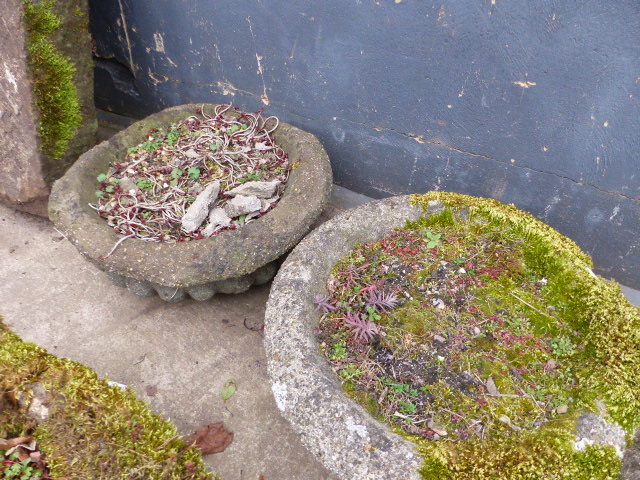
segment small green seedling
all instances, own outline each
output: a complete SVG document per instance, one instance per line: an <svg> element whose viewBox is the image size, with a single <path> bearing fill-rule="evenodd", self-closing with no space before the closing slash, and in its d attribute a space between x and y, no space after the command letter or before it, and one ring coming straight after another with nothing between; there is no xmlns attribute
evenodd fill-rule
<svg viewBox="0 0 640 480"><path fill-rule="evenodd" d="M362 369L353 364L348 364L341 370L340 370L339 374L342 378L346 380L350 380L355 378L359 378L362 374Z"/></svg>
<svg viewBox="0 0 640 480"><path fill-rule="evenodd" d="M427 239L427 248L434 248L440 245L441 238L441 234L431 232L427 230L423 232Z"/></svg>
<svg viewBox="0 0 640 480"><path fill-rule="evenodd" d="M367 314L370 321L374 322L378 322L382 317L375 310L372 306L367 306L366 309Z"/></svg>
<svg viewBox="0 0 640 480"><path fill-rule="evenodd" d="M244 183L250 181L258 181L262 180L261 172L255 171L243 177L238 179L237 181L241 183Z"/></svg>
<svg viewBox="0 0 640 480"><path fill-rule="evenodd" d="M31 458L28 458L21 462L20 462L16 453L15 453L10 456L8 460L4 460L1 464L5 466L3 478L7 479L26 480L38 480L41 478L42 472L29 464L32 462ZM0 455L0 459L4 458L4 454Z"/></svg>
<svg viewBox="0 0 640 480"><path fill-rule="evenodd" d="M107 175L103 173L101 173L96 177L98 182L102 182L106 181L107 177Z"/></svg>
<svg viewBox="0 0 640 480"><path fill-rule="evenodd" d="M550 340L553 350L554 355L558 357L567 356L572 355L575 351L575 346L567 336L563 335L558 337L557 337Z"/></svg>
<svg viewBox="0 0 640 480"><path fill-rule="evenodd" d="M190 167L188 170L188 176L192 179L197 179L200 177L201 173L200 169L196 167Z"/></svg>
<svg viewBox="0 0 640 480"><path fill-rule="evenodd" d="M148 190L152 188L154 184L154 182L148 179L139 179L137 183L138 188L142 189L143 190Z"/></svg>

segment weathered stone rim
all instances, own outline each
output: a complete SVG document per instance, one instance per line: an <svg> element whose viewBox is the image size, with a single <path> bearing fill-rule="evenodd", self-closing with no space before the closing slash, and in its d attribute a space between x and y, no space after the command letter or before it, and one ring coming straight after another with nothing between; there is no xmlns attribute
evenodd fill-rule
<svg viewBox="0 0 640 480"><path fill-rule="evenodd" d="M210 111L216 106L212 104L189 104L166 109L134 124L82 155L63 177L54 184L49 203L50 218L84 256L102 270L167 287L185 287L232 278L242 277L273 261L292 248L307 232L327 202L331 186L331 169L328 156L316 136L282 122L274 134L278 143L289 155L292 160L303 159L291 175L279 204L267 215L236 230L203 240L173 244L145 242L137 239L128 239L109 257L105 257L121 237L87 205L95 201L96 176L106 170L108 164L124 156L127 148L140 142L151 126L165 126L171 122L180 121L200 108Z"/></svg>
<svg viewBox="0 0 640 480"><path fill-rule="evenodd" d="M368 203L353 210L349 210L326 222L304 239L290 254L273 283L265 317L265 345L268 362L268 370L278 407L301 437L303 443L329 469L342 479L357 480L370 480L382 478L389 480L414 480L419 478L417 471L422 461L414 444L393 433L389 428L369 415L364 409L345 394L337 377L321 354L314 332L321 315L314 310L313 296L326 291L326 281L333 266L351 250L356 243L372 241L380 238L393 229L404 225L407 219L415 220L424 213L421 207L410 205L408 195Z"/></svg>

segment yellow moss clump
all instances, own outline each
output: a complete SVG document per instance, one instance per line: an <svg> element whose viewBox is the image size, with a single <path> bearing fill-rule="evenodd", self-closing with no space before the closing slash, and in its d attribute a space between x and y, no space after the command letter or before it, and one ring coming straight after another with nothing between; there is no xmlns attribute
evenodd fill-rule
<svg viewBox="0 0 640 480"><path fill-rule="evenodd" d="M94 371L74 361L55 357L36 345L24 342L3 325L0 317L0 398L16 398L19 406L12 402L0 402L0 437L9 438L30 434L34 436L42 452L46 454L46 459L52 478L79 478L112 480L123 479L201 480L216 478L205 470L199 451L184 444L174 425L153 414L144 403L136 398L134 393L107 385L106 381L99 379ZM34 384L47 392L50 412L49 416L37 423L27 415L29 401L35 390Z"/></svg>

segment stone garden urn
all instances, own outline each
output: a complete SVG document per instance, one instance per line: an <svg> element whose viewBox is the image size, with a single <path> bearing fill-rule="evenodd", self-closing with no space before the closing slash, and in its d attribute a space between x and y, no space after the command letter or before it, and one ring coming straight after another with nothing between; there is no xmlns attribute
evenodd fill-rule
<svg viewBox="0 0 640 480"><path fill-rule="evenodd" d="M321 225L301 242L287 258L274 281L266 309L265 340L269 375L278 409L298 433L307 449L341 480L491 479L506 478L531 479L545 478L640 479L640 450L636 442L640 415L640 312L621 295L618 285L593 275L591 260L572 241L517 208L492 200L432 191L424 195L392 197L348 210ZM569 350L584 359L579 361L567 386L584 385L579 394L564 395L561 405L548 403L537 391L507 390L496 376L481 371L472 379L468 372L453 372L460 378L469 375L465 388L482 399L512 401L531 404L532 421L521 422L510 412L497 411L472 421L473 414L457 415L446 429L427 418L412 425L409 433L383 421L370 407L392 393L386 389L373 395L368 404L354 400L359 387L344 389L347 368L330 363L322 352L319 333L324 317L345 307L325 296L340 278L335 267L356 246L379 240L410 222L418 229L432 229L431 217L460 219L520 232L527 262L540 269L531 284L536 289L571 288L570 306L557 304L543 312L520 294L507 295L524 315L516 320L526 323L526 316L554 322L560 310L572 313L576 330L567 336L580 345L570 349L557 342L539 351L551 359L539 365L541 374L557 380L570 362ZM447 362L443 348L454 345L453 337L425 332L423 355L413 362L414 368L437 369L432 362ZM507 336L507 324L495 316L497 323L490 338L482 333L492 320L474 323L472 328L460 330L478 345L489 343L488 356L502 339L529 341L525 334ZM447 270L458 279L472 279L471 263L464 263L471 255L459 250L455 262L437 262L427 281L443 281ZM360 324L362 336L341 345L372 348L383 341L373 328L368 338ZM435 254L442 244L452 241L445 231L440 238L431 238L427 254ZM500 439L484 438L481 424L492 425L506 435ZM371 251L377 252L369 263L380 262L389 242ZM476 258L492 248L488 243L473 248ZM399 286L394 298L378 296L391 304L404 294ZM397 417L407 419L416 409L395 411ZM437 312L442 305L435 301L423 307ZM549 339L553 334L542 327L540 338ZM425 295L432 295L435 288L425 283ZM348 354L334 350L333 358L343 358ZM404 255L416 254L399 243ZM530 371L525 368L511 372L518 376ZM504 378L510 385L513 378L507 369ZM386 384L399 391L397 379ZM496 272L487 266L484 279ZM465 443L470 431L475 443ZM467 432L453 439L456 429ZM348 293L358 299L358 289ZM438 412L433 406L433 420Z"/></svg>
<svg viewBox="0 0 640 480"><path fill-rule="evenodd" d="M239 228L199 240L181 243L146 242L133 238L128 239L113 250L114 245L122 239L88 204L95 202L96 177L107 170L108 165L125 157L129 148L140 143L149 129L183 120L199 108L213 110L217 105L198 105L174 106L139 121L83 154L64 176L54 184L49 203L49 216L56 226L87 260L108 274L115 284L125 287L134 294L145 296L158 294L164 300L175 302L188 296L197 300L206 300L216 293L241 293L254 284L263 284L270 280L276 272L278 258L293 248L308 231L323 209L329 197L332 179L329 157L316 137L293 126L281 122L273 134L276 143L293 159L300 159L299 165L291 173L279 203L267 214Z"/></svg>

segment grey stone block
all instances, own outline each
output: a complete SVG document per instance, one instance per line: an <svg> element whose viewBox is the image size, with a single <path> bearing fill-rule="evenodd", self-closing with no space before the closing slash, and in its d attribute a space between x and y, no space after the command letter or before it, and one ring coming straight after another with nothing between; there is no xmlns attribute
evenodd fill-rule
<svg viewBox="0 0 640 480"><path fill-rule="evenodd" d="M232 218L260 211L262 208L262 203L257 196L253 195L249 196L241 195L237 195L226 204L225 211L228 216Z"/></svg>
<svg viewBox="0 0 640 480"><path fill-rule="evenodd" d="M206 186L206 188L200 193L198 195L196 199L186 211L184 216L182 219L182 227L184 231L189 232L195 231L209 215L210 210L216 200L220 190L220 181L214 181Z"/></svg>

